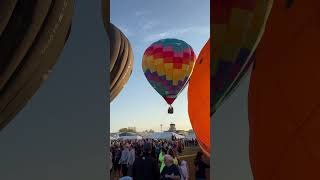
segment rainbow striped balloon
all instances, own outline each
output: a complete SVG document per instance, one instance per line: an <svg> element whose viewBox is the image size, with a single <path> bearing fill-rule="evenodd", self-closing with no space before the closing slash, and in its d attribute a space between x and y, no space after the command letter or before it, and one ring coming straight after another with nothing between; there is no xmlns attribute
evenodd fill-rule
<svg viewBox="0 0 320 180"><path fill-rule="evenodd" d="M265 25L269 15L272 6L273 0L214 0L212 6L213 6L211 18L211 28L213 32L214 43L213 44L213 63L211 63L211 79L210 81L212 94L211 99L211 115L215 112L218 107L224 102L235 89L246 74L254 60L254 53L264 31Z"/></svg>
<svg viewBox="0 0 320 180"><path fill-rule="evenodd" d="M162 39L150 45L145 51L142 61L142 68L147 79L151 85L166 101L170 105L172 104L178 95L184 88L188 81L193 69L195 63L196 57L193 50L190 45L185 42L181 40L175 39Z"/></svg>

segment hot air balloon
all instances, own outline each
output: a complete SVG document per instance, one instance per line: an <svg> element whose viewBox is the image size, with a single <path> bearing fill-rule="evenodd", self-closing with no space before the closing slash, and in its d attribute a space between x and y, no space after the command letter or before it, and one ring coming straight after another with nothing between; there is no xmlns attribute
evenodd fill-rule
<svg viewBox="0 0 320 180"><path fill-rule="evenodd" d="M232 93L246 74L254 59L253 55L264 31L264 29L272 4L272 0L265 0L261 1L255 0L245 0L235 1L231 3L221 0L215 0L212 4L212 17L211 28L213 31L213 61L211 64L211 76L210 85L212 95L210 99L211 109L210 111L211 117L219 107Z"/></svg>
<svg viewBox="0 0 320 180"><path fill-rule="evenodd" d="M101 0L101 7L102 17L105 29L107 30L109 26L110 22L110 0Z"/></svg>
<svg viewBox="0 0 320 180"><path fill-rule="evenodd" d="M319 47L320 37L320 0L295 1L279 0L274 2L264 35L256 51L256 62L250 79L249 98L250 152L250 161L254 180L286 179L294 180L307 179L320 179L319 171L320 157L320 120L320 75L319 70L320 64L319 57L320 45Z"/></svg>
<svg viewBox="0 0 320 180"><path fill-rule="evenodd" d="M193 67L195 62L195 55L192 47L185 42L181 40L175 39L162 39L152 44L145 50L142 61L142 68L145 76L151 85L165 100L169 106L168 113L171 114L173 113L173 109L172 104L183 89L186 85L192 72Z"/></svg>
<svg viewBox="0 0 320 180"><path fill-rule="evenodd" d="M110 71L110 102L120 93L124 86L128 81L131 75L133 67L133 59L134 61L133 52L129 41L126 37L116 26L110 23L107 30L110 41L110 52L111 56Z"/></svg>
<svg viewBox="0 0 320 180"><path fill-rule="evenodd" d="M195 133L199 144L204 153L210 158L210 97L210 38L204 46L201 51L196 61L192 74L190 78L188 89L188 112L190 121L193 129Z"/></svg>
<svg viewBox="0 0 320 180"><path fill-rule="evenodd" d="M27 103L39 88L57 61L59 56L70 33L74 4L73 0L58 0L54 1L44 0L39 1L33 0L29 1L3 0L0 3L0 92L0 129L4 128Z"/></svg>

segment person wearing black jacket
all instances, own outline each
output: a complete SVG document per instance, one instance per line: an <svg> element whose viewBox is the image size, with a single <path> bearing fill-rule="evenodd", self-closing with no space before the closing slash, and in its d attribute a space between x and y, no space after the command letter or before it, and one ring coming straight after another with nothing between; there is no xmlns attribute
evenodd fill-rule
<svg viewBox="0 0 320 180"><path fill-rule="evenodd" d="M133 165L133 175L132 173L133 180L159 180L160 178L159 166L158 165L157 160L152 157L151 154L151 144L147 143L145 143L144 148L143 146L144 151L143 155L135 160L134 164Z"/></svg>
<svg viewBox="0 0 320 180"><path fill-rule="evenodd" d="M162 171L161 174L161 180L179 180L181 179L181 175L178 168L173 162L173 157L170 155L165 155L164 158L165 166Z"/></svg>
<svg viewBox="0 0 320 180"><path fill-rule="evenodd" d="M194 162L196 169L196 180L206 180L206 176L205 172L206 168L210 168L210 166L205 163L203 159L204 159L204 155L200 150L197 154L196 158Z"/></svg>

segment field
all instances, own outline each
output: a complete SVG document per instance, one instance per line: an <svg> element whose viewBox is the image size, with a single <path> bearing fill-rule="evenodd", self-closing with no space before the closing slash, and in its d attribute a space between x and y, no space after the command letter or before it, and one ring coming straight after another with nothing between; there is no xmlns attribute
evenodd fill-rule
<svg viewBox="0 0 320 180"><path fill-rule="evenodd" d="M201 150L200 149L199 147L186 147L183 152L180 156L181 161L182 160L186 160L188 162L189 172L189 179L191 180L195 180L195 168L193 163L197 152ZM207 169L206 174L208 180L210 179L210 176L209 169ZM111 179L113 180L117 180L114 178L114 174L112 172L112 176ZM210 162L208 158L206 161L207 164L210 164Z"/></svg>
<svg viewBox="0 0 320 180"><path fill-rule="evenodd" d="M186 160L188 162L189 170L189 178L190 180L194 180L195 178L195 167L193 163L195 158L196 153L201 150L200 149L199 147L187 147L182 154L180 158L182 159L180 160ZM206 174L208 180L210 179L210 173L209 169L207 169ZM206 161L207 164L210 164L210 160L208 158Z"/></svg>

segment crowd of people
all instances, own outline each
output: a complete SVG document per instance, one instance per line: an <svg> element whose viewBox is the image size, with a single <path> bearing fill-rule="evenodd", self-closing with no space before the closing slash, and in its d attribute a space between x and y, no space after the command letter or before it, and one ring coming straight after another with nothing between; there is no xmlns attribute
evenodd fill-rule
<svg viewBox="0 0 320 180"><path fill-rule="evenodd" d="M193 146L197 143L193 140L186 142L183 140L175 139L173 136L171 140L156 140L152 139L132 140L115 140L111 142L110 154L112 163L110 173L110 177L112 173L115 180L127 180L125 179L132 180L186 180L190 179L189 176L188 162L179 158L179 157L183 152L185 145ZM197 156L193 162L196 168L196 175L195 179L200 180L205 179L205 169L210 167L204 161L202 152L198 152Z"/></svg>

